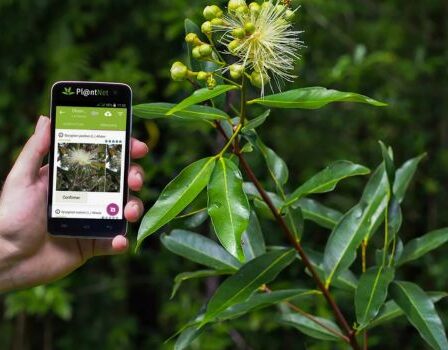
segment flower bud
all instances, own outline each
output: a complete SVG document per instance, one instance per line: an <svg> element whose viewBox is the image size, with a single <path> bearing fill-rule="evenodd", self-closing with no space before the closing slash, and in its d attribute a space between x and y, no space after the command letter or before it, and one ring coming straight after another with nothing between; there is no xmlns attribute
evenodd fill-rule
<svg viewBox="0 0 448 350"><path fill-rule="evenodd" d="M195 46L200 44L201 42L197 34L193 33L188 33L185 38L185 41L190 44L195 45Z"/></svg>
<svg viewBox="0 0 448 350"><path fill-rule="evenodd" d="M211 34L212 30L212 23L209 21L204 22L201 26L201 30L204 34L209 35Z"/></svg>
<svg viewBox="0 0 448 350"><path fill-rule="evenodd" d="M285 12L284 16L286 20L291 22L292 21L294 20L295 15L295 11L289 9L288 8Z"/></svg>
<svg viewBox="0 0 448 350"><path fill-rule="evenodd" d="M270 79L268 75L260 72L258 71L253 71L250 77L250 80L253 86L260 88L261 88L268 83Z"/></svg>
<svg viewBox="0 0 448 350"><path fill-rule="evenodd" d="M234 38L241 39L243 39L246 35L246 33L244 29L242 28L236 28L232 30L232 34Z"/></svg>
<svg viewBox="0 0 448 350"><path fill-rule="evenodd" d="M212 76L214 75L210 75L208 78L206 83L208 88L211 90L212 89L215 87L216 87L217 83L214 77Z"/></svg>
<svg viewBox="0 0 448 350"><path fill-rule="evenodd" d="M192 54L193 58L198 59L200 59L202 56L200 50L200 46L197 46L192 49Z"/></svg>
<svg viewBox="0 0 448 350"><path fill-rule="evenodd" d="M224 23L223 19L219 18L215 18L211 20L211 24L214 25L218 26L223 25L224 25Z"/></svg>
<svg viewBox="0 0 448 350"><path fill-rule="evenodd" d="M209 75L209 73L203 71L199 71L197 75L197 80L202 81L208 80L207 79Z"/></svg>
<svg viewBox="0 0 448 350"><path fill-rule="evenodd" d="M234 79L240 79L244 71L244 69L243 65L237 64L232 64L229 68L229 72L231 77Z"/></svg>
<svg viewBox="0 0 448 350"><path fill-rule="evenodd" d="M261 7L262 9L266 9L266 10L271 8L273 5L271 1L266 1L262 3Z"/></svg>
<svg viewBox="0 0 448 350"><path fill-rule="evenodd" d="M208 44L203 44L199 46L199 51L201 56L203 57L207 57L211 55L213 51L211 46Z"/></svg>
<svg viewBox="0 0 448 350"><path fill-rule="evenodd" d="M184 81L188 74L188 68L181 62L178 61L174 63L173 64L170 70L171 76L174 81Z"/></svg>
<svg viewBox="0 0 448 350"><path fill-rule="evenodd" d="M252 34L254 33L256 28L255 29L255 25L251 22L247 22L246 24L245 22L244 28L246 33L248 34Z"/></svg>
<svg viewBox="0 0 448 350"><path fill-rule="evenodd" d="M259 14L261 10L261 6L257 3L255 2L253 2L249 4L249 8L250 12L256 15L258 15Z"/></svg>
<svg viewBox="0 0 448 350"><path fill-rule="evenodd" d="M223 11L217 6L215 5L205 6L203 13L204 16L207 20L211 20L215 18L219 18L223 16Z"/></svg>
<svg viewBox="0 0 448 350"><path fill-rule="evenodd" d="M242 17L246 16L249 12L248 8L245 4L244 6L239 6L235 11L236 15Z"/></svg>
<svg viewBox="0 0 448 350"><path fill-rule="evenodd" d="M230 0L228 3L228 10L231 11L235 11L241 6L247 6L245 0Z"/></svg>
<svg viewBox="0 0 448 350"><path fill-rule="evenodd" d="M235 53L240 45L240 40L238 39L236 39L232 41L228 44L228 48L231 53Z"/></svg>

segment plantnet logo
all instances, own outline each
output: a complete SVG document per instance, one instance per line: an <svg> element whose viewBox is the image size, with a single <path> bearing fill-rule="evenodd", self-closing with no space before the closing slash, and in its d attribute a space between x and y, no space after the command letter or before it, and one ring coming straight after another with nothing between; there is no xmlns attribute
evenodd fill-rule
<svg viewBox="0 0 448 350"><path fill-rule="evenodd" d="M65 87L63 92L62 90L62 94L70 96L76 93L72 91L71 88L72 87L66 87Z"/></svg>
<svg viewBox="0 0 448 350"><path fill-rule="evenodd" d="M109 92L108 90L96 89L89 89L77 88L76 91L76 95L81 95L85 97L92 96L109 96Z"/></svg>
<svg viewBox="0 0 448 350"><path fill-rule="evenodd" d="M109 96L109 90L97 89L92 89L76 88L76 92L72 91L72 87L65 87L63 91L62 90L62 94L70 96L75 94L77 95L81 95L85 97L92 96Z"/></svg>

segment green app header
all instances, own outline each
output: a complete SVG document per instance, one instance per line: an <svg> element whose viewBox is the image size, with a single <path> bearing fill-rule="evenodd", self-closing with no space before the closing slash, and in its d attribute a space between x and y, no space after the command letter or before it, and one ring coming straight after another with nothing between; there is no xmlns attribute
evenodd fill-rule
<svg viewBox="0 0 448 350"><path fill-rule="evenodd" d="M89 107L56 106L56 129L75 129L98 130L109 130L126 131L126 120L127 108L112 108L90 107Z"/></svg>

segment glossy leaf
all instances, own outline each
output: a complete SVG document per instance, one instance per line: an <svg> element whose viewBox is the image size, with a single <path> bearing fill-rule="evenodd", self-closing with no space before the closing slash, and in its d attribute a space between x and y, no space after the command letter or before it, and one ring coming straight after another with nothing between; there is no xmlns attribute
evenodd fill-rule
<svg viewBox="0 0 448 350"><path fill-rule="evenodd" d="M277 275L295 259L295 250L278 250L266 253L250 261L241 267L237 272L222 283L209 301L202 325L219 316L221 312L236 304L243 302L256 290L262 285L270 282L275 279Z"/></svg>
<svg viewBox="0 0 448 350"><path fill-rule="evenodd" d="M401 227L402 223L402 213L400 205L398 198L394 195L392 195L387 208L388 210L388 223L387 221L388 227L388 245L395 238Z"/></svg>
<svg viewBox="0 0 448 350"><path fill-rule="evenodd" d="M248 226L242 237L242 245L245 258L246 261L252 260L252 259L265 253L266 251L265 243L261 227L256 214L255 211L251 211L249 222Z"/></svg>
<svg viewBox="0 0 448 350"><path fill-rule="evenodd" d="M143 218L138 232L137 243L137 247L141 244L144 239L155 232L174 218L189 204L190 204L207 185L214 168L216 161L215 157L210 157L199 160L182 170L180 174L167 185L160 195L158 199L151 209L147 212Z"/></svg>
<svg viewBox="0 0 448 350"><path fill-rule="evenodd" d="M226 250L241 261L245 260L241 244L241 238L243 233L246 229L249 222L250 208L243 186L242 176L239 169L231 160L224 158L219 158L208 185L208 212L211 218L217 237Z"/></svg>
<svg viewBox="0 0 448 350"><path fill-rule="evenodd" d="M306 198L302 198L302 199L295 203L293 207L297 206L301 208L303 215L304 219L312 221L321 226L325 228L333 229L343 215L342 213L334 209L327 207L315 200Z"/></svg>
<svg viewBox="0 0 448 350"><path fill-rule="evenodd" d="M164 234L161 238L162 243L167 249L176 254L195 262L217 270L235 270L239 269L241 265L240 262L214 241L206 237L189 231L181 230L174 230L168 235Z"/></svg>
<svg viewBox="0 0 448 350"><path fill-rule="evenodd" d="M265 111L257 117L248 121L244 126L241 131L244 132L248 130L254 129L261 125L265 122L271 111L269 110L267 110Z"/></svg>
<svg viewBox="0 0 448 350"><path fill-rule="evenodd" d="M326 273L326 282L328 286L332 279L351 265L356 257L356 252L365 236L369 236L374 229L374 224L376 220L384 211L387 201L387 178L384 170L384 166L380 166L372 175L365 189L360 202L345 214L333 230L328 240L325 248L323 265Z"/></svg>
<svg viewBox="0 0 448 350"><path fill-rule="evenodd" d="M218 85L212 89L202 88L197 90L191 95L176 105L166 113L169 115L171 115L184 109L190 106L195 105L200 103L211 99L229 91L237 89L237 87L233 85Z"/></svg>
<svg viewBox="0 0 448 350"><path fill-rule="evenodd" d="M355 305L357 321L362 326L366 325L375 317L386 300L389 286L394 278L395 272L393 268L380 266L381 267L373 267L369 269L364 273L362 275L358 283L355 295Z"/></svg>
<svg viewBox="0 0 448 350"><path fill-rule="evenodd" d="M317 109L325 106L330 103L337 102L351 102L364 103L376 106L386 106L386 104L363 95L349 92L345 92L319 87L310 87L306 88L297 89L266 96L249 101L248 103L251 104L255 103L270 107L281 108Z"/></svg>
<svg viewBox="0 0 448 350"><path fill-rule="evenodd" d="M312 295L315 291L304 289L289 289L287 290L280 290L274 291L267 293L259 293L255 294L242 303L232 306L226 310L221 313L218 318L220 320L234 319L243 315L250 312L282 302L284 302L294 298Z"/></svg>
<svg viewBox="0 0 448 350"><path fill-rule="evenodd" d="M208 277L225 275L234 273L230 270L197 270L199 271L188 272L184 272L177 275L174 280L174 284L170 298L171 299L174 297L183 282L188 280L191 279L203 278Z"/></svg>
<svg viewBox="0 0 448 350"><path fill-rule="evenodd" d="M412 325L417 329L422 337L433 349L442 350L448 349L448 342L443 324L435 308L434 303L426 293L417 285L411 282L397 281L391 285L391 294L393 299L403 311Z"/></svg>
<svg viewBox="0 0 448 350"><path fill-rule="evenodd" d="M426 153L419 156L411 159L407 161L398 169L396 173L396 177L394 183L393 192L397 198L400 203L403 201L406 191L411 181L414 176L418 166L422 159L426 157Z"/></svg>
<svg viewBox="0 0 448 350"><path fill-rule="evenodd" d="M174 346L174 350L182 350L187 349L189 345L203 333L205 329L203 328L199 328L195 326L192 326L188 327L184 330L182 332L177 339L177 340Z"/></svg>
<svg viewBox="0 0 448 350"><path fill-rule="evenodd" d="M443 228L431 232L426 234L407 243L404 247L403 252L398 262L398 266L417 259L448 242L448 228Z"/></svg>
<svg viewBox="0 0 448 350"><path fill-rule="evenodd" d="M133 106L133 115L146 119L156 119L161 118L168 119L191 120L206 120L210 121L217 120L225 120L230 117L224 112L216 108L199 105L193 105L186 108L173 114L167 115L166 113L172 109L176 105L169 103L146 103Z"/></svg>
<svg viewBox="0 0 448 350"><path fill-rule="evenodd" d="M300 314L296 313L287 313L289 314L282 315L280 319L280 323L287 325L292 326L300 331L306 335L316 339L327 341L340 341L341 339L337 335L313 321L306 317ZM315 316L312 317L317 320L317 321L329 328L341 334L343 333L336 324L330 320Z"/></svg>
<svg viewBox="0 0 448 350"><path fill-rule="evenodd" d="M311 194L328 192L334 190L337 184L342 180L349 177L369 174L370 170L363 166L347 161L339 161L333 163L326 168L315 175L298 188L291 194L287 198L285 202L285 206L291 205L303 197Z"/></svg>
<svg viewBox="0 0 448 350"><path fill-rule="evenodd" d="M304 219L301 208L300 207L294 208L289 208L291 207L283 209L285 213L284 215L286 224L293 234L297 242L300 242L304 229Z"/></svg>
<svg viewBox="0 0 448 350"><path fill-rule="evenodd" d="M358 281L354 273L350 270L343 270L333 281L332 279L331 285L342 290L352 293L354 293L358 285ZM323 254L306 247L305 251L307 254L310 261L321 279L325 279L325 274L322 265L323 258ZM311 275L307 269L306 274Z"/></svg>
<svg viewBox="0 0 448 350"><path fill-rule="evenodd" d="M405 314L402 309L392 300L386 302L378 315L368 326L369 329L385 323ZM444 298L448 297L448 292L427 292L428 295L433 303L436 303Z"/></svg>
<svg viewBox="0 0 448 350"><path fill-rule="evenodd" d="M393 184L395 180L395 168L393 160L392 151L392 150L387 148L385 144L381 141L379 141L380 147L381 147L382 155L385 166L385 168L389 183L392 191Z"/></svg>

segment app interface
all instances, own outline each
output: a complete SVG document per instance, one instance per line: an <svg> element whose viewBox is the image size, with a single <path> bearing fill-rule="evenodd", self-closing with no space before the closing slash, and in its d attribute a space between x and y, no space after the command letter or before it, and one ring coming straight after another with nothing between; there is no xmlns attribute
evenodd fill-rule
<svg viewBox="0 0 448 350"><path fill-rule="evenodd" d="M120 108L56 106L55 114L55 138L52 198L52 217L57 218L117 219L123 219L124 172L126 145L126 130L127 108Z"/></svg>

